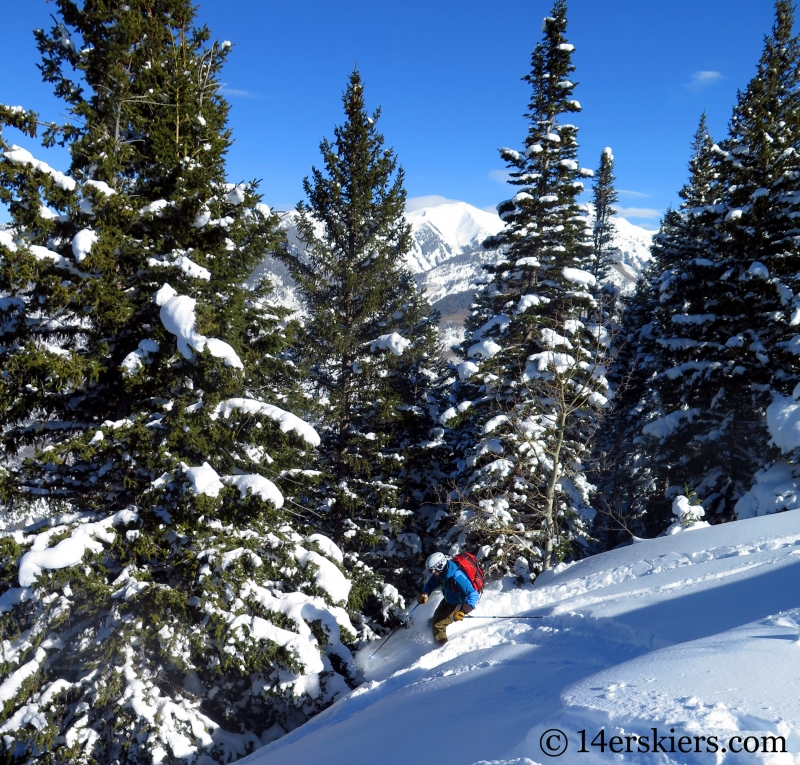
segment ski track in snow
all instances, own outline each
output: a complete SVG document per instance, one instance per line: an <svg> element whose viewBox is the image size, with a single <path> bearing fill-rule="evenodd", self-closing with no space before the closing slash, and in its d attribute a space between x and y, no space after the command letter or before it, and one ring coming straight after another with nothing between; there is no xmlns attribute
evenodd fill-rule
<svg viewBox="0 0 800 765"><path fill-rule="evenodd" d="M441 765L530 765L543 762L576 763L626 762L689 765L696 763L800 763L800 580L800 513L788 512L647 540L555 569L541 577L535 586L517 587L511 578L489 585L475 614L539 616L543 619L470 620L449 628L450 641L442 648L434 647L428 623L438 599L416 609L409 629L400 631L370 660L379 642L362 650L357 658L366 682L309 722L242 761L255 765L374 765ZM733 735L782 735L786 738L787 754L673 753L614 753L592 749L578 754L579 730L586 729L589 741L604 727L607 735L647 734L654 726L661 735L718 736L721 743ZM570 742L568 751L556 760L541 753L540 738L551 727L564 731Z"/></svg>

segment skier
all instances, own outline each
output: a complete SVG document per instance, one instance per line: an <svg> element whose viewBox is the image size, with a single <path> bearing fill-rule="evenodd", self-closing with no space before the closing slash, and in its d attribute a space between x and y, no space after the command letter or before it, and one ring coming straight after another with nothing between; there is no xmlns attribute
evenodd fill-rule
<svg viewBox="0 0 800 765"><path fill-rule="evenodd" d="M434 638L439 646L447 642L446 628L449 624L463 620L464 616L475 608L480 598L480 590L474 586L462 568L456 561L440 552L435 552L426 560L426 568L431 575L417 599L420 604L426 603L430 594L440 586L444 597L434 612L432 622ZM480 571L480 588L483 584L483 575ZM473 556L468 557L474 561Z"/></svg>

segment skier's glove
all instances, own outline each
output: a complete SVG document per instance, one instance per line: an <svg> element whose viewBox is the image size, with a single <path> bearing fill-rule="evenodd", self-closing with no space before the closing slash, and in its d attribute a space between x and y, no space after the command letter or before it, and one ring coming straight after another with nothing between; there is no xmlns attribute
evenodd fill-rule
<svg viewBox="0 0 800 765"><path fill-rule="evenodd" d="M465 615L463 611L459 610L457 610L453 615L453 619L456 623L463 620Z"/></svg>
<svg viewBox="0 0 800 765"><path fill-rule="evenodd" d="M418 604L425 604L428 600L428 596L426 593L422 593L418 596L417 600Z"/></svg>

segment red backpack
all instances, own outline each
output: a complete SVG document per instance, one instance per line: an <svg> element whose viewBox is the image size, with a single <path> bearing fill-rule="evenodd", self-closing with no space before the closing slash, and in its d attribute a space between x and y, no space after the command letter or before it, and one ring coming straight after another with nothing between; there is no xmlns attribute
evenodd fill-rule
<svg viewBox="0 0 800 765"><path fill-rule="evenodd" d="M461 552L453 557L453 561L460 567L478 593L482 593L484 585L484 573L479 564L475 556L468 552Z"/></svg>

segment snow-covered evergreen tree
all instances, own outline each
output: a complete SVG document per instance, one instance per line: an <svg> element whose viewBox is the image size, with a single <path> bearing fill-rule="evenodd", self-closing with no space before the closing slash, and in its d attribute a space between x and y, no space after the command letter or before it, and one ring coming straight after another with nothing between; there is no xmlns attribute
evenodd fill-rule
<svg viewBox="0 0 800 765"><path fill-rule="evenodd" d="M64 175L3 138L0 195L10 207L14 225L0 237L4 320L0 392L5 492L15 503L37 499L50 505L51 517L1 537L2 728L7 756L14 762L148 763L192 758L227 763L303 721L345 689L354 630L345 610L351 588L338 547L321 534L307 536L307 517L285 501L311 462L317 432L290 411L301 403L285 351L289 344L280 310L268 306L268 285L243 286L256 264L280 243L276 217L260 202L253 183L226 183L224 156L231 140L218 78L230 44L212 43L207 29L194 26L194 9L187 0L104 2L57 0L61 18L49 32L37 31L43 73L73 115L68 125L47 128L45 142L66 141L73 161ZM35 132L37 115L3 107L3 124Z"/></svg>
<svg viewBox="0 0 800 765"><path fill-rule="evenodd" d="M608 379L613 392L612 407L603 420L598 434L592 479L596 482L598 493L595 502L598 512L593 533L597 536L603 549L611 549L635 536L645 536L643 517L647 498L656 491L651 464L644 454L641 416L653 392L650 383L650 365L652 317L658 303L659 292L653 278L655 274L652 268L642 274L635 293L622 301L618 331L613 340L613 360L609 367Z"/></svg>
<svg viewBox="0 0 800 765"><path fill-rule="evenodd" d="M516 196L497 207L507 227L486 246L502 246L505 259L489 269L490 280L477 299L467 323L468 334L462 350L465 361L459 365L460 384L453 390L461 436L462 513L455 546L476 542L489 570L503 573L514 568L519 556L536 572L567 554L576 539L584 539L592 514L584 465L596 426L595 413L606 405L603 361L608 340L600 320L597 284L593 274L591 230L586 210L575 201L591 171L579 169L577 158L577 128L563 118L581 110L573 95L572 45L566 41L566 3L558 0L543 25L544 38L533 52L531 71L524 79L532 88L524 150L502 149L501 156L508 162L512 184L520 188Z"/></svg>
<svg viewBox="0 0 800 765"><path fill-rule="evenodd" d="M653 262L623 310L619 349L609 376L615 391L613 414L606 421L601 438L608 463L600 483L607 535L610 545L631 533L638 535L658 534L672 518L671 503L665 495L670 471L677 461L686 460L682 441L652 440L653 423L664 415L663 389L672 385L674 377L664 373L673 366L676 355L687 352L698 353L703 344L685 337L675 338L675 331L690 332L694 326L673 322L673 314L683 312L684 296L696 293L701 296L708 292L708 249L717 238L720 218L718 174L715 149L703 114L692 145L693 154L689 163L690 179L679 193L683 201L679 210L668 210L652 243Z"/></svg>
<svg viewBox="0 0 800 765"><path fill-rule="evenodd" d="M791 3L778 1L772 34L767 37L756 75L739 97L730 125L730 135L721 148L713 144L701 124L696 139L691 182L682 194L683 208L658 240L656 254L664 269L660 279L660 304L654 320L653 336L660 348L653 365L654 406L645 416L644 434L650 438L649 455L664 494L648 511L649 531L660 531L671 521L669 502L688 487L702 502L710 522L733 517L735 505L752 485L756 472L776 458L765 414L775 396L789 397L800 377L793 344L800 261L797 236L798 125L798 40L792 35L793 13Z"/></svg>
<svg viewBox="0 0 800 765"><path fill-rule="evenodd" d="M325 479L307 500L323 516L321 524L347 552L347 563L355 573L362 602L374 594L385 604L397 600L397 588L408 594L417 591L423 551L421 538L431 519L418 513L426 498L442 444L432 397L438 362L436 316L417 287L403 260L411 247L410 228L404 217L403 172L377 128L380 110L370 115L366 109L361 76L354 70L343 95L345 123L335 128L335 141L321 141L324 170L315 168L303 184L308 199L298 205L298 235L305 252L284 254L309 311L297 353L311 377L320 401L321 467Z"/></svg>
<svg viewBox="0 0 800 765"><path fill-rule="evenodd" d="M613 245L615 230L611 217L617 214L614 205L619 199L615 188L614 165L614 158L611 148L606 147L601 154L600 162L593 185L594 224L593 237L593 246L594 264L593 273L597 280L607 275L608 269L617 250Z"/></svg>

